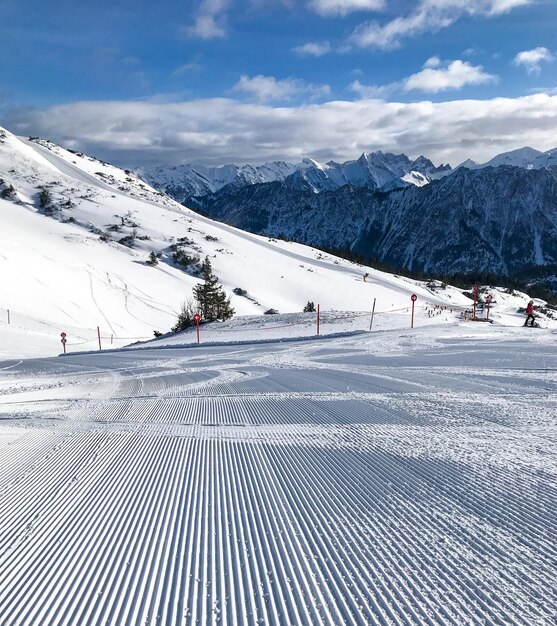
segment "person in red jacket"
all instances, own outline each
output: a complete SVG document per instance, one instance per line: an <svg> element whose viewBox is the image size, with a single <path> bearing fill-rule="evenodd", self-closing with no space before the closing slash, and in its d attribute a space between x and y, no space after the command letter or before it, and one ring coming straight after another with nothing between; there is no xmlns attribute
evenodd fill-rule
<svg viewBox="0 0 557 626"><path fill-rule="evenodd" d="M528 326L528 322L531 321L530 326L534 326L534 322L535 318L534 313L534 305L533 301L530 301L527 306L526 311L527 318L524 324L524 326Z"/></svg>

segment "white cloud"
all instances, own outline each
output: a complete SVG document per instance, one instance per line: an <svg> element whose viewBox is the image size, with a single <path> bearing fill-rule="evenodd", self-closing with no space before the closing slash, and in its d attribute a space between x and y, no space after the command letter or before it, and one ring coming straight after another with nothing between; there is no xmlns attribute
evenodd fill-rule
<svg viewBox="0 0 557 626"><path fill-rule="evenodd" d="M441 61L439 57L435 56L433 56L426 60L423 67L426 68L435 68L440 66L441 65Z"/></svg>
<svg viewBox="0 0 557 626"><path fill-rule="evenodd" d="M180 76L192 72L196 72L202 69L201 64L195 61L193 61L184 64L176 68L171 74L175 76Z"/></svg>
<svg viewBox="0 0 557 626"><path fill-rule="evenodd" d="M324 42L320 43L314 42L310 42L298 47L294 48L294 51L303 56L310 56L319 57L329 53L333 50L328 42Z"/></svg>
<svg viewBox="0 0 557 626"><path fill-rule="evenodd" d="M40 110L21 109L4 114L2 123L15 133L43 136L124 166L160 163L203 162L210 164L261 162L272 159L299 160L303 155L325 160L332 159L345 160L354 158L364 151L380 149L397 153L404 152L413 157L424 154L437 162L459 163L468 158L482 162L501 152L527 145L543 150L554 148L557 135L557 96L538 94L517 98L498 98L490 100L458 100L436 103L428 101L405 103L379 100L339 101L293 107L274 107L269 105L242 103L232 99L213 99L174 103L116 101L83 102L53 106Z"/></svg>
<svg viewBox="0 0 557 626"><path fill-rule="evenodd" d="M529 74L539 74L541 71L540 63L545 62L550 62L555 59L554 55L545 47L538 47L534 49L520 52L515 56L514 61L515 65L525 67Z"/></svg>
<svg viewBox="0 0 557 626"><path fill-rule="evenodd" d="M225 12L231 0L202 0L197 12L193 25L183 29L184 35L207 40L226 37L226 17Z"/></svg>
<svg viewBox="0 0 557 626"><path fill-rule="evenodd" d="M399 92L419 91L431 93L436 93L447 90L457 90L467 85L478 85L497 81L499 77L485 73L482 66L473 66L466 62L459 60L444 62L438 57L434 56L426 60L422 70L402 80L384 85L365 85L356 80L348 88L359 94L361 98L373 98L390 95Z"/></svg>
<svg viewBox="0 0 557 626"><path fill-rule="evenodd" d="M251 78L246 75L242 75L240 79L233 89L247 94L255 100L259 102L282 101L290 100L295 97L304 95L313 99L325 97L330 94L330 87L326 85L321 85L309 84L297 79L287 79L279 80L271 76L258 75Z"/></svg>
<svg viewBox="0 0 557 626"><path fill-rule="evenodd" d="M310 0L309 6L319 14L324 15L346 15L352 12L359 11L375 11L382 10L385 5L385 0Z"/></svg>
<svg viewBox="0 0 557 626"><path fill-rule="evenodd" d="M467 85L475 85L495 82L497 77L483 71L483 66L473 66L458 59L448 63L445 67L441 67L441 62L436 56L426 62L423 70L409 77L403 81L403 90L408 91L417 90L425 92L435 93L446 90L453 89L460 89Z"/></svg>
<svg viewBox="0 0 557 626"><path fill-rule="evenodd" d="M435 32L449 26L462 17L468 15L472 16L477 15L489 17L499 15L521 6L529 5L536 0L421 0L415 10L408 15L398 17L384 24L380 24L376 21L360 24L353 32L349 39L351 44L361 47L370 47L382 49L392 49L400 46L403 39L419 35L428 32Z"/></svg>
<svg viewBox="0 0 557 626"><path fill-rule="evenodd" d="M358 94L362 99L370 99L379 98L394 90L393 87L394 84L381 86L373 85L366 85L362 84L359 80L356 80L349 85L349 89L354 92Z"/></svg>

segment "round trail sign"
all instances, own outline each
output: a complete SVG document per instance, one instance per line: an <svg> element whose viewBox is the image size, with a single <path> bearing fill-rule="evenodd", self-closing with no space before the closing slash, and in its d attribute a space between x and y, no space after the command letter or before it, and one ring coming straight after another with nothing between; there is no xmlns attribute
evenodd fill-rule
<svg viewBox="0 0 557 626"><path fill-rule="evenodd" d="M193 316L193 320L197 323L201 320L201 316L197 313Z"/></svg>
<svg viewBox="0 0 557 626"><path fill-rule="evenodd" d="M417 296L416 294L412 294L411 298L412 302L415 302L417 300Z"/></svg>
<svg viewBox="0 0 557 626"><path fill-rule="evenodd" d="M66 334L65 332L61 332L61 336L63 340L64 338L65 340Z"/></svg>
<svg viewBox="0 0 557 626"><path fill-rule="evenodd" d="M492 295L490 294L488 294L486 298L486 301L489 303L493 302L492 301Z"/></svg>

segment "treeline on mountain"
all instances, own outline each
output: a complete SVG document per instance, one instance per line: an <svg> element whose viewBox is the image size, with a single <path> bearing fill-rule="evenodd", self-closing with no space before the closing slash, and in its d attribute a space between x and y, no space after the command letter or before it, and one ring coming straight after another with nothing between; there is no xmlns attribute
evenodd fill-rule
<svg viewBox="0 0 557 626"><path fill-rule="evenodd" d="M374 258L357 253L349 249L323 248L325 252L335 255L355 263L367 266L380 271L421 281L438 281L445 284L449 284L465 290L472 290L474 285L491 285L511 290L515 290L528 293L532 297L539 298L545 300L550 304L557 306L557 294L543 285L534 283L535 279L544 279L549 275L557 276L557 265L534 267L528 272L528 276L520 277L513 277L489 272L447 273L435 274L422 271L415 271L391 265Z"/></svg>

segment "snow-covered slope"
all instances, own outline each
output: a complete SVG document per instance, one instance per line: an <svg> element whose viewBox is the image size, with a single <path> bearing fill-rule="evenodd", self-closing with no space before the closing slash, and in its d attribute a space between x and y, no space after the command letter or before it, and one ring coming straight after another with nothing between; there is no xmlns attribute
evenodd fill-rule
<svg viewBox="0 0 557 626"><path fill-rule="evenodd" d="M552 331L464 324L290 342L271 341L258 345L142 349L0 363L0 625L13 626L554 626L557 606L557 454L557 335Z"/></svg>
<svg viewBox="0 0 557 626"><path fill-rule="evenodd" d="M552 166L557 166L557 148L554 148L543 153L539 155L531 162L531 166L536 169L549 167Z"/></svg>
<svg viewBox="0 0 557 626"><path fill-rule="evenodd" d="M321 304L323 310L369 310L374 297L379 312L408 306L409 295L415 290L419 297L432 301L466 304L466 299L456 290L434 297L424 286L347 262L309 247L252 235L196 214L159 193L132 174L82 154L70 152L48 142L24 140L2 130L0 140L0 257L0 354L9 355L54 353L60 350L59 332L68 333L68 347L94 348L97 344L97 325L100 329L104 345L120 345L152 336L154 330L166 331L173 325L181 303L187 299L198 280L194 272L181 269L173 260L171 245L190 257L210 256L215 272L229 294L236 286L247 291L247 297L232 295L232 304L238 315L259 314L272 307L282 313L300 311L308 300ZM150 251L162 255L154 268L146 264ZM366 283L363 273L370 273Z"/></svg>

